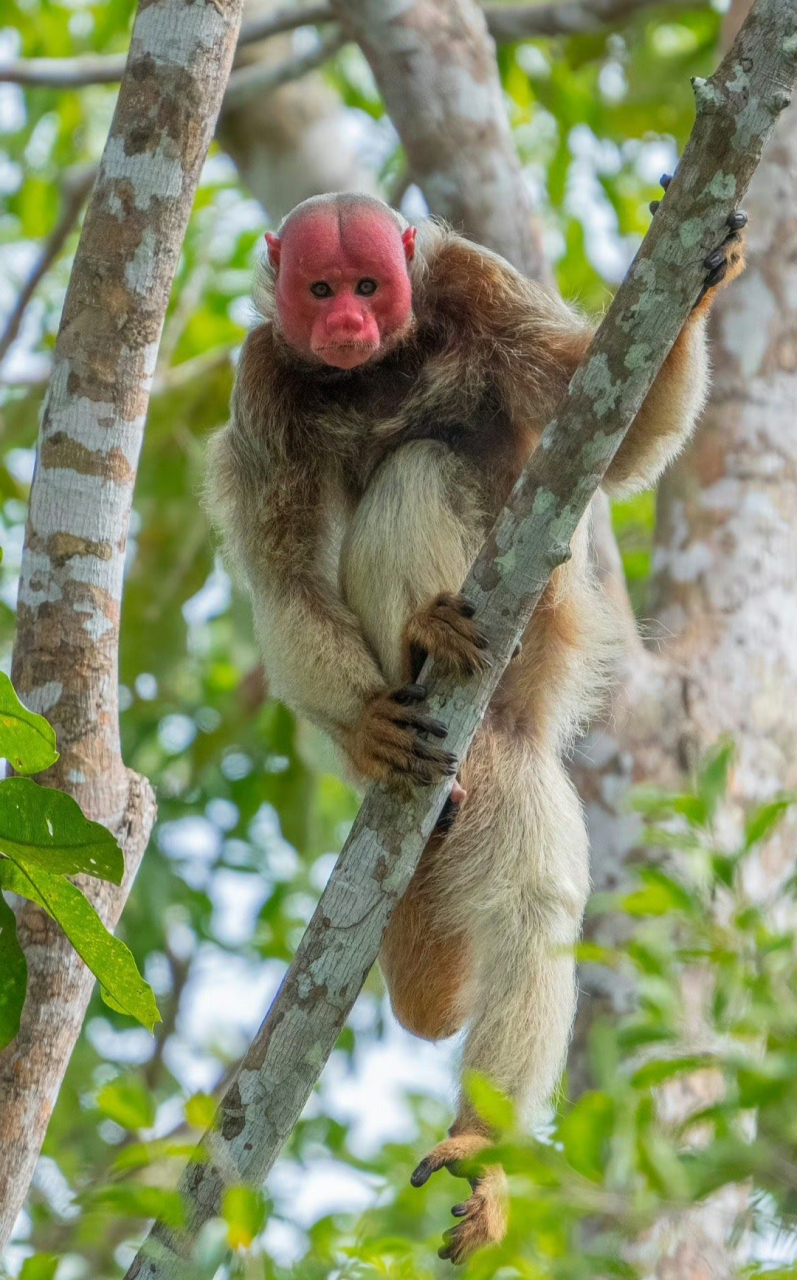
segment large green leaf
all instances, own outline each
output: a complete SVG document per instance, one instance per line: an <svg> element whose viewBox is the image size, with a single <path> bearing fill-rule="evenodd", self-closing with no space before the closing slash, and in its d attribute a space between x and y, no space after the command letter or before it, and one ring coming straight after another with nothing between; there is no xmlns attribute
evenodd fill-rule
<svg viewBox="0 0 797 1280"><path fill-rule="evenodd" d="M30 711L20 702L8 676L0 671L0 756L6 759L18 773L27 774L38 773L50 767L58 758L55 742L55 732L45 718Z"/></svg>
<svg viewBox="0 0 797 1280"><path fill-rule="evenodd" d="M24 870L37 868L52 874L73 875L82 872L120 885L124 869L122 853L112 834L103 826L85 818L76 801L68 795L52 788L41 786L26 778L11 778L0 783L0 850Z"/></svg>
<svg viewBox="0 0 797 1280"><path fill-rule="evenodd" d="M0 885L35 902L56 920L79 955L112 998L116 1006L151 1030L160 1017L152 989L139 972L130 950L106 929L94 908L75 885L63 876L49 874L33 864L25 870L5 859L0 859Z"/></svg>
<svg viewBox="0 0 797 1280"><path fill-rule="evenodd" d="M10 1043L18 1033L27 984L27 967L25 957L18 940L16 930L16 919L13 911L0 892L0 1050Z"/></svg>

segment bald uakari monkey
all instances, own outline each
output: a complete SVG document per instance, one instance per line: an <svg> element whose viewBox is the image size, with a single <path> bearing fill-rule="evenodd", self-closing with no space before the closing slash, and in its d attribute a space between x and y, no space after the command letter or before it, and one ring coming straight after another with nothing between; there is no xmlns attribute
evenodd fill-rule
<svg viewBox="0 0 797 1280"><path fill-rule="evenodd" d="M465 1029L463 1066L485 1074L536 1118L544 1113L560 1079L572 1025L576 993L573 955L589 887L587 838L581 807L562 760L573 735L597 707L611 664L619 628L589 558L589 516L575 534L570 561L556 569L464 762L444 749L445 728L428 714L417 678L426 654L449 673L477 672L489 658L477 616L459 591L476 554L590 342L592 327L554 293L523 277L503 259L430 220L415 228L378 199L340 193L305 201L272 234L254 297L263 318L243 345L229 423L212 441L208 469L212 509L225 537L228 561L246 582L271 692L329 734L356 780L420 786L457 773L452 822L433 836L386 932L379 960L397 1019L417 1036L437 1040ZM712 287L743 269L738 231L746 219L735 214L725 243L706 260L706 286L607 473L603 487L614 496L651 486L691 434L709 386L705 328ZM500 1168L486 1167L477 1177L440 1254L458 1262L505 1231L505 1178ZM462 1094L450 1136L423 1160L412 1177L415 1184L489 1145L492 1135Z"/></svg>

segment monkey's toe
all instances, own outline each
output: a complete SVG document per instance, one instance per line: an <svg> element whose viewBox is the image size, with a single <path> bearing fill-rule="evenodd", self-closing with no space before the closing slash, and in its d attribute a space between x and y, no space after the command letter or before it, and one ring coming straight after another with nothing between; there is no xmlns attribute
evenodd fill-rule
<svg viewBox="0 0 797 1280"><path fill-rule="evenodd" d="M444 1234L444 1244L438 1252L439 1257L450 1260L455 1265L463 1264L478 1249L501 1241L506 1233L507 1221L507 1202L508 1198L506 1177L500 1166L491 1166L485 1170L483 1175L473 1181L473 1191L468 1200L453 1207L452 1214L462 1220Z"/></svg>
<svg viewBox="0 0 797 1280"><path fill-rule="evenodd" d="M479 673L489 665L487 637L483 635L474 619L476 610L473 603L461 595L441 593L426 606L416 612L407 624L406 636L411 652L422 652L430 655L445 673L455 675L469 675Z"/></svg>
<svg viewBox="0 0 797 1280"><path fill-rule="evenodd" d="M743 271L745 264L744 244L741 232L748 222L747 214L740 210L732 213L727 220L728 231L722 243L704 258L703 265L707 273L700 293L693 310L704 310L711 300L707 296L720 285L727 285Z"/></svg>

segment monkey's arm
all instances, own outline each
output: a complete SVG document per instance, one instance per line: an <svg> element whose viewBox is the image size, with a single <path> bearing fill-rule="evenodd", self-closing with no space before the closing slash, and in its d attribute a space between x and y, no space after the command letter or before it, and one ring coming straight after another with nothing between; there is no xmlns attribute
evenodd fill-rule
<svg viewBox="0 0 797 1280"><path fill-rule="evenodd" d="M271 455L241 420L240 402L235 408L232 422L211 441L207 468L211 515L224 534L227 561L243 580L252 601L255 630L273 693L336 738L359 719L365 700L385 688L385 682L354 615L343 604L324 570L323 547L331 540L320 477L311 467L290 467L273 449Z"/></svg>
<svg viewBox="0 0 797 1280"><path fill-rule="evenodd" d="M604 477L603 487L612 497L625 496L642 489L652 487L670 462L676 457L691 436L707 399L710 383L710 370L706 334L709 296L706 302L690 316L653 383L637 415Z"/></svg>
<svg viewBox="0 0 797 1280"><path fill-rule="evenodd" d="M501 357L496 374L504 400L514 423L533 423L539 431L549 419L592 340L592 330L579 315L548 290L523 279L499 258L459 241L448 253L462 261L458 272L463 281L478 275L482 284L481 299L489 337ZM743 213L730 216L726 241L705 259L706 282L702 296L672 348L604 478L603 486L613 497L652 486L690 437L707 396L710 381L705 322L719 284L728 285L744 268L743 246L738 233L747 220Z"/></svg>

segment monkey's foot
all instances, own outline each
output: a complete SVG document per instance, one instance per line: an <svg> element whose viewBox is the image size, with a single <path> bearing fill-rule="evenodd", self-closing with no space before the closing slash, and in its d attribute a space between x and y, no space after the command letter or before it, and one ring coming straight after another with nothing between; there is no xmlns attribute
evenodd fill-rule
<svg viewBox="0 0 797 1280"><path fill-rule="evenodd" d="M463 596L446 593L441 593L412 616L407 623L405 635L410 654L410 664L415 674L419 672L426 654L430 655L445 673L455 675L475 674L483 670L489 665L487 653L488 642L474 621L475 606Z"/></svg>
<svg viewBox="0 0 797 1280"><path fill-rule="evenodd" d="M387 784L406 788L408 784L431 785L457 772L456 756L427 740L429 735L438 739L445 738L447 731L443 723L425 714L417 705L426 698L426 689L419 685L411 684L397 690L376 694L366 703L359 721L348 734L346 748L356 768L365 775Z"/></svg>
<svg viewBox="0 0 797 1280"><path fill-rule="evenodd" d="M452 1214L460 1220L457 1225L444 1233L444 1244L438 1252L440 1257L458 1265L463 1263L478 1249L501 1241L506 1233L507 1219L507 1182L505 1173L498 1164L481 1168L476 1175L468 1177L472 1190L471 1196L465 1201L453 1207ZM420 1187L439 1169L446 1168L455 1176L466 1176L460 1167L462 1162L470 1160L491 1143L483 1134L463 1133L443 1141L418 1165L411 1178L412 1185Z"/></svg>
<svg viewBox="0 0 797 1280"><path fill-rule="evenodd" d="M693 316L696 311L704 312L709 305L705 300L710 291L720 285L726 286L744 270L745 263L744 244L741 233L748 220L747 214L740 210L730 214L727 220L728 231L720 245L704 258L703 264L707 272L703 286L693 309ZM666 192L672 180L672 175L663 174L659 182ZM650 212L655 214L661 202L657 200L650 203Z"/></svg>
<svg viewBox="0 0 797 1280"><path fill-rule="evenodd" d="M702 306L708 293L719 285L726 286L744 270L745 260L743 237L740 233L748 221L747 214L743 211L736 211L727 218L728 233L722 243L703 260L707 273L702 289L694 308L693 312Z"/></svg>

